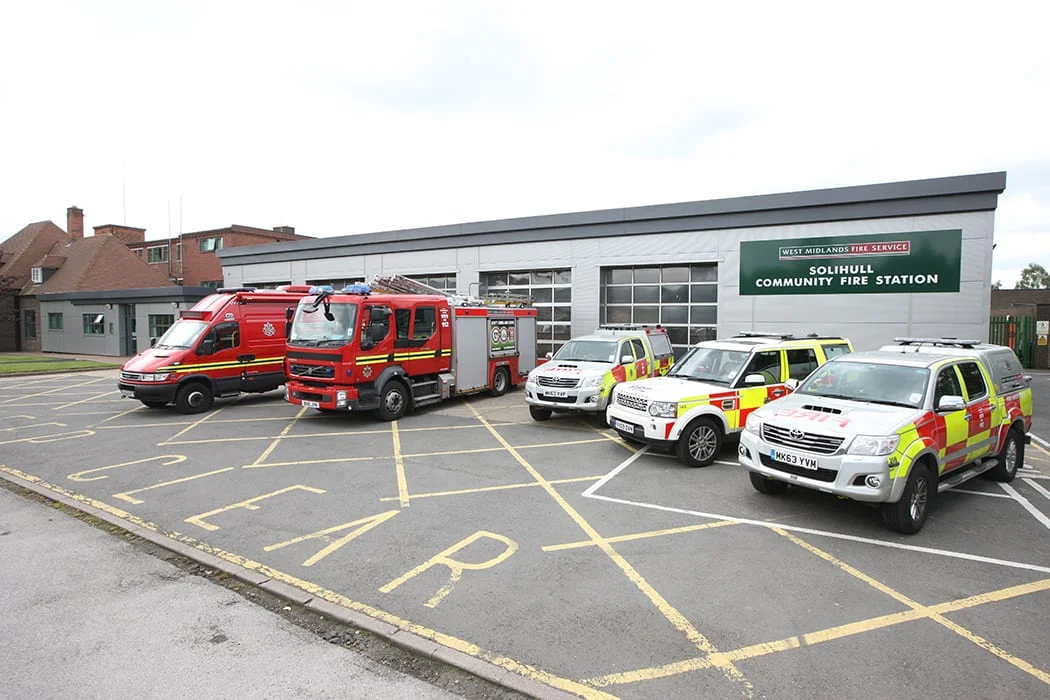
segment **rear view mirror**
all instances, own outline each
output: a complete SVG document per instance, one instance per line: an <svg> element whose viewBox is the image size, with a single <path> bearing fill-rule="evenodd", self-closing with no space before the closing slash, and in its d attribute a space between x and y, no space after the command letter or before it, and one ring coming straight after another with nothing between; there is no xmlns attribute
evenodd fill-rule
<svg viewBox="0 0 1050 700"><path fill-rule="evenodd" d="M754 386L765 385L766 382L764 376L756 373L757 374L750 374L745 377L744 382L745 386Z"/></svg>
<svg viewBox="0 0 1050 700"><path fill-rule="evenodd" d="M965 402L962 396L947 395L941 397L938 403L937 408L938 411L953 411L962 410L965 406Z"/></svg>

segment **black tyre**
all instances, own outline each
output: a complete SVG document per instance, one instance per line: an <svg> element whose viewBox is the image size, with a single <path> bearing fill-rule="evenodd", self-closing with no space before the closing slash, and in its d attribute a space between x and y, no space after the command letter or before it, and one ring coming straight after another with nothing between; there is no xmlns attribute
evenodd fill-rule
<svg viewBox="0 0 1050 700"><path fill-rule="evenodd" d="M167 401L140 400L142 404L149 408L157 409L166 407L168 403Z"/></svg>
<svg viewBox="0 0 1050 700"><path fill-rule="evenodd" d="M880 509L883 522L888 527L904 534L913 534L919 532L926 520L937 488L937 484L928 465L923 462L912 465L901 499L896 503L883 503Z"/></svg>
<svg viewBox="0 0 1050 700"><path fill-rule="evenodd" d="M391 421L399 419L405 415L408 407L408 399L407 392L404 385L400 381L392 380L385 385L380 398L380 405L376 413L383 420Z"/></svg>
<svg viewBox="0 0 1050 700"><path fill-rule="evenodd" d="M749 472L750 481L755 490L768 495L778 495L782 494L787 490L789 485L785 482L770 478L755 472Z"/></svg>
<svg viewBox="0 0 1050 700"><path fill-rule="evenodd" d="M510 375L507 367L500 367L495 370L492 383L491 394L494 396L501 396L507 393L510 386Z"/></svg>
<svg viewBox="0 0 1050 700"><path fill-rule="evenodd" d="M551 409L534 406L529 407L530 416L537 421L546 421L550 419L553 413Z"/></svg>
<svg viewBox="0 0 1050 700"><path fill-rule="evenodd" d="M179 413L188 414L200 413L208 410L213 406L214 396L209 386L199 382L192 382L182 387L177 393L175 403L176 409Z"/></svg>
<svg viewBox="0 0 1050 700"><path fill-rule="evenodd" d="M999 464L986 474L992 479L1001 482L1009 482L1013 481L1019 469L1024 465L1024 442L1022 433L1014 427L1008 432L1006 440L1001 451L997 456Z"/></svg>
<svg viewBox="0 0 1050 700"><path fill-rule="evenodd" d="M705 467L711 464L720 454L723 437L721 428L711 419L706 417L700 417L691 422L681 434L676 445L676 453L679 459L689 466L694 467Z"/></svg>

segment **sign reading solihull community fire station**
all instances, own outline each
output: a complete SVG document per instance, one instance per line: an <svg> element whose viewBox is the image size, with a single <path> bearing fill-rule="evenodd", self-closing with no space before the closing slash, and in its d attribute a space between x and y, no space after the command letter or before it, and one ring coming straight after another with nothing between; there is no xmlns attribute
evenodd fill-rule
<svg viewBox="0 0 1050 700"><path fill-rule="evenodd" d="M959 292L960 285L961 229L904 233L750 241L741 242L740 295Z"/></svg>

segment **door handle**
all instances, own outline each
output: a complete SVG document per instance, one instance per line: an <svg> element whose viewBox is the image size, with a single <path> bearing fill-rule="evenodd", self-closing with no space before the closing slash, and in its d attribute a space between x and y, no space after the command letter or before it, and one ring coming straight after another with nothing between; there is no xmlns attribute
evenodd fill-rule
<svg viewBox="0 0 1050 700"><path fill-rule="evenodd" d="M244 354L238 356L238 362L252 362L255 358L255 354Z"/></svg>
<svg viewBox="0 0 1050 700"><path fill-rule="evenodd" d="M964 420L969 421L971 420L971 416L972 417L970 413L965 413L963 417L964 417Z"/></svg>

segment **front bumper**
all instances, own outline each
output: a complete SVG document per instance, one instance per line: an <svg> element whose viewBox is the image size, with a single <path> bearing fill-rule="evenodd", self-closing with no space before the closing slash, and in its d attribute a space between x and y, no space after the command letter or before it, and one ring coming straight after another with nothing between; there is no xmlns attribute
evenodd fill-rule
<svg viewBox="0 0 1050 700"><path fill-rule="evenodd" d="M786 464L772 459L771 452L777 446L767 443L754 433L745 430L741 434L738 456L739 464L748 470L790 484L855 500L875 503L892 502L900 498L900 493L894 493L895 481L890 479L887 457L874 457L839 454L830 456L816 455L789 449L784 451L817 458L819 468L815 469ZM878 486L869 485L869 477L878 479Z"/></svg>
<svg viewBox="0 0 1050 700"><path fill-rule="evenodd" d="M604 413L609 396L601 396L601 387L597 386L581 388L558 389L541 386L531 381L526 381L524 394L526 402L532 406L547 408L556 411L578 411L590 413Z"/></svg>
<svg viewBox="0 0 1050 700"><path fill-rule="evenodd" d="M371 394L361 395L356 387L325 387L307 386L289 380L286 384L285 399L290 403L307 407L325 410L357 412L374 410L379 408L379 399L377 395ZM339 393L345 393L345 398L339 399Z"/></svg>
<svg viewBox="0 0 1050 700"><path fill-rule="evenodd" d="M175 383L133 383L126 381L119 381L118 385L122 398L131 398L142 401L158 402L162 401L170 403L174 401L179 384Z"/></svg>
<svg viewBox="0 0 1050 700"><path fill-rule="evenodd" d="M664 448L672 446L676 443L681 431L677 426L677 419L656 417L615 404L610 404L606 412L607 423L619 432L641 442Z"/></svg>

